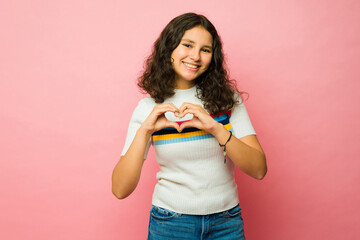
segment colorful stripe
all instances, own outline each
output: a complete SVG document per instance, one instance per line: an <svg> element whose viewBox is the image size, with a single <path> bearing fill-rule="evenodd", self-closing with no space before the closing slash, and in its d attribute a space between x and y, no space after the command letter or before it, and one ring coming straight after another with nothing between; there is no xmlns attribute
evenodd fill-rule
<svg viewBox="0 0 360 240"><path fill-rule="evenodd" d="M153 133L152 138L153 144L156 145L160 145L173 143L184 142L199 140L203 139L214 138L214 136L208 132L197 128L191 127L187 127L189 128L185 128L180 134L175 128L166 128ZM229 130L229 131L233 131L231 125L229 121L230 118L229 113L226 113L214 118L214 120L218 121L218 122L223 124L225 128ZM176 122L180 124L184 122Z"/></svg>

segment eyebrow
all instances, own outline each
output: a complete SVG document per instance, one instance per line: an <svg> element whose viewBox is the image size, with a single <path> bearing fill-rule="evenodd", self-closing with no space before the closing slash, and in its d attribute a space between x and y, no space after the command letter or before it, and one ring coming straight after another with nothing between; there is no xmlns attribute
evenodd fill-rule
<svg viewBox="0 0 360 240"><path fill-rule="evenodd" d="M195 42L189 39L182 39L182 41L184 41L195 44ZM212 46L206 45L202 46L207 48L212 49Z"/></svg>

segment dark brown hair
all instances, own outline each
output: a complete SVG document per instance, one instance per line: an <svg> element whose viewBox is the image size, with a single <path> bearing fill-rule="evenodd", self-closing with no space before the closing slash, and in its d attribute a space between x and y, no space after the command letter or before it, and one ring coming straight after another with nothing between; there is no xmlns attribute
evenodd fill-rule
<svg viewBox="0 0 360 240"><path fill-rule="evenodd" d="M154 99L156 103L162 103L165 99L174 95L174 84L175 74L171 62L171 55L173 51L180 43L185 31L197 26L201 26L207 30L211 35L213 40L212 49L213 52L211 64L207 70L195 80L197 87L197 96L203 103L206 110L213 115L217 115L231 109L237 101L234 97L234 94L237 90L235 83L229 79L225 66L221 40L214 26L205 16L192 13L187 13L179 16L170 21L161 33L159 37L154 44L152 53L145 62L144 71L138 80L138 85L140 89L147 93Z"/></svg>

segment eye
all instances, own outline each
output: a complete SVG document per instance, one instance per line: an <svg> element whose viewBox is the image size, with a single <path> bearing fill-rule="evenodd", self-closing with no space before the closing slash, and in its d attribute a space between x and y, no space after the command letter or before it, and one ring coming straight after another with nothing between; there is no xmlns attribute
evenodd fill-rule
<svg viewBox="0 0 360 240"><path fill-rule="evenodd" d="M209 49L205 48L206 49L202 49L202 51L207 53L211 53L211 51Z"/></svg>
<svg viewBox="0 0 360 240"><path fill-rule="evenodd" d="M190 48L192 46L189 44L184 43L183 46L188 47L186 48Z"/></svg>

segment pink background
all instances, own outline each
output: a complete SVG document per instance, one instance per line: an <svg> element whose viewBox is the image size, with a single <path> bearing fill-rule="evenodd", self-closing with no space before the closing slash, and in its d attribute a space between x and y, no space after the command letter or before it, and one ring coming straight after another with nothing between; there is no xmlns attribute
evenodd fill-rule
<svg viewBox="0 0 360 240"><path fill-rule="evenodd" d="M251 118L267 157L269 172L263 181L257 181L237 171L237 179L247 238L251 240L360 239L359 217L360 209L359 115L360 45L360 2L356 0L309 0L215 1L207 0L191 2L173 1L129 1L71 0L61 1L17 1L0 2L0 134L1 166L0 239L87 239L146 239L148 216L157 167L152 149L144 166L140 183L134 193L126 200L118 200L111 194L111 173L120 155L131 113L142 95L138 92L135 82L143 63L159 33L172 18L184 12L193 11L204 14L213 22L222 37L231 75L250 96L246 104Z"/></svg>

